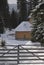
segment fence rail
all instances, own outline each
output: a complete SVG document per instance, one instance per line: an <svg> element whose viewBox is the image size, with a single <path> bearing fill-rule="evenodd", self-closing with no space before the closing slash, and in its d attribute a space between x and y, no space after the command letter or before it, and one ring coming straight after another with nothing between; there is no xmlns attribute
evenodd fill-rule
<svg viewBox="0 0 44 65"><path fill-rule="evenodd" d="M36 46L23 45L7 45L3 48L0 48L0 62L3 61L11 61L14 62L12 61L16 62L17 65L20 64L44 64L44 47Z"/></svg>

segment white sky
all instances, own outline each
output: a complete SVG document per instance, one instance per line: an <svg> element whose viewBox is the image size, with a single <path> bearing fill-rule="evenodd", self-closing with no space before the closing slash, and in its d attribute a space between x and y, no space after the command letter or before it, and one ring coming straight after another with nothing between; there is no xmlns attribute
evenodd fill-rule
<svg viewBox="0 0 44 65"><path fill-rule="evenodd" d="M17 2L17 0L8 0L8 3L11 4L16 4ZM27 1L28 1L29 0L27 0Z"/></svg>
<svg viewBox="0 0 44 65"><path fill-rule="evenodd" d="M11 4L16 4L17 2L17 0L8 0L8 3Z"/></svg>

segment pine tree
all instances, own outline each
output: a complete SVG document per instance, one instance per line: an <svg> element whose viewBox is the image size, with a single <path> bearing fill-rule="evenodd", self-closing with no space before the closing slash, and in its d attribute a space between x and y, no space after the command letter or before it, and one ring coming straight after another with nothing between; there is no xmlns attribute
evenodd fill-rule
<svg viewBox="0 0 44 65"><path fill-rule="evenodd" d="M17 9L20 9L20 0L17 0Z"/></svg>
<svg viewBox="0 0 44 65"><path fill-rule="evenodd" d="M32 0L29 0L28 3L28 17L31 12L32 8Z"/></svg>
<svg viewBox="0 0 44 65"><path fill-rule="evenodd" d="M34 20L33 24L32 37L33 37L32 40L34 41L38 41L42 43L44 43L44 4L40 5L40 6L34 13Z"/></svg>
<svg viewBox="0 0 44 65"><path fill-rule="evenodd" d="M1 17L0 18L0 33L1 35L4 31L4 28L3 23Z"/></svg>
<svg viewBox="0 0 44 65"><path fill-rule="evenodd" d="M27 17L27 11L26 0L20 0L20 12L19 13L20 17L19 17L21 21L25 21Z"/></svg>
<svg viewBox="0 0 44 65"><path fill-rule="evenodd" d="M13 8L12 11L10 18L10 28L16 28L18 24L17 25L18 20L17 17L17 13Z"/></svg>
<svg viewBox="0 0 44 65"><path fill-rule="evenodd" d="M33 7L35 8L36 5L38 5L38 1L40 0L33 0Z"/></svg>
<svg viewBox="0 0 44 65"><path fill-rule="evenodd" d="M5 25L7 28L9 21L8 22L9 19L9 8L7 0L0 0L0 15L4 20Z"/></svg>
<svg viewBox="0 0 44 65"><path fill-rule="evenodd" d="M39 0L28 0L28 15L32 12L30 11L34 9L37 4L38 6L39 1L38 3Z"/></svg>

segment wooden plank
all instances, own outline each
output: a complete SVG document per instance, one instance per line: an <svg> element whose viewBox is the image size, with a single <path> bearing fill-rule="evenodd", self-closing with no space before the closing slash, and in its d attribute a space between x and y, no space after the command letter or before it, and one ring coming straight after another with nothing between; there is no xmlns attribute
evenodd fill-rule
<svg viewBox="0 0 44 65"><path fill-rule="evenodd" d="M5 51L12 50L10 51L15 50L19 50L17 49L0 49L0 51Z"/></svg>
<svg viewBox="0 0 44 65"><path fill-rule="evenodd" d="M31 55L19 55L19 57L36 57L32 55ZM44 55L36 55L36 56L43 57L44 57Z"/></svg>
<svg viewBox="0 0 44 65"><path fill-rule="evenodd" d="M1 61L17 61L17 59L12 59L14 58L10 59L12 58L8 59L10 58L6 59L8 58L3 58L1 59L0 60Z"/></svg>
<svg viewBox="0 0 44 65"><path fill-rule="evenodd" d="M44 52L40 52L34 51L36 52L30 51L28 52L18 52L20 53L24 53L22 54L29 53L44 53Z"/></svg>
<svg viewBox="0 0 44 65"><path fill-rule="evenodd" d="M0 56L0 58L8 58L9 57L16 58L18 56Z"/></svg>
<svg viewBox="0 0 44 65"><path fill-rule="evenodd" d="M23 65L26 64L30 64L34 65L35 64L39 65L40 63L40 65L44 64L44 62L41 62L37 63L18 63Z"/></svg>
<svg viewBox="0 0 44 65"><path fill-rule="evenodd" d="M44 50L44 48L30 48L26 47L25 49L25 47L21 48L23 47L19 48L19 50L27 49L28 50Z"/></svg>
<svg viewBox="0 0 44 65"><path fill-rule="evenodd" d="M19 59L19 61L23 61L21 60L25 61L26 60L26 61L31 60L35 60L33 61L38 60L40 60L38 59ZM40 59L41 60L43 60L44 62L44 59Z"/></svg>
<svg viewBox="0 0 44 65"><path fill-rule="evenodd" d="M17 52L13 53L9 52L11 53L3 52L4 53L1 52L0 54L17 54Z"/></svg>

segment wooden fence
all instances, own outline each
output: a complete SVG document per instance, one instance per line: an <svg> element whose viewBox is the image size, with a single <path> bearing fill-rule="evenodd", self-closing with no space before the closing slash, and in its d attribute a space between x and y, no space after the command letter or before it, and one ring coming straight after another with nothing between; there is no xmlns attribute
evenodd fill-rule
<svg viewBox="0 0 44 65"><path fill-rule="evenodd" d="M4 62L2 61L6 62L10 61L8 62L14 62L16 64L14 65L18 64L16 65L20 64L24 65L24 64L37 65L44 65L44 47L36 46L22 45L6 45L6 47L2 48L0 48L0 62Z"/></svg>

